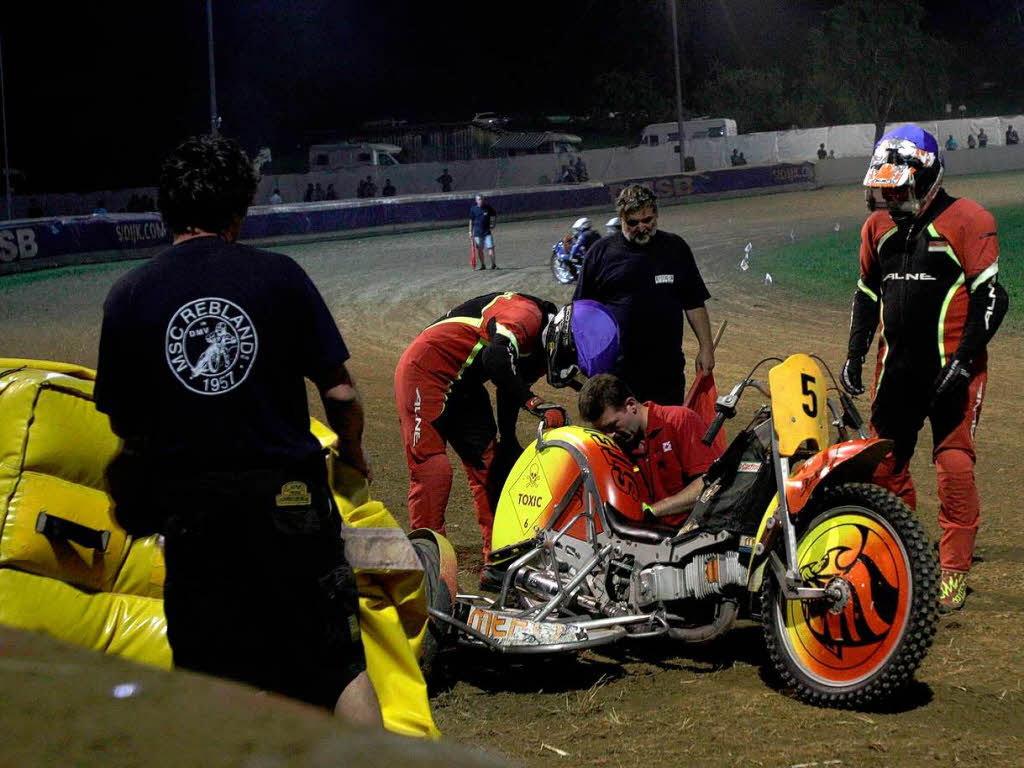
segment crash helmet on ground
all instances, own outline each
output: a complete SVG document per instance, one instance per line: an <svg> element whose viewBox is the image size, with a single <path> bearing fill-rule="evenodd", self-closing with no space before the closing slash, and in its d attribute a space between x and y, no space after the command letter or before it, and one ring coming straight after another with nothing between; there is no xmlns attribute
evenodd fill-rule
<svg viewBox="0 0 1024 768"><path fill-rule="evenodd" d="M863 182L868 210L886 210L895 218L908 218L921 215L941 188L944 164L935 137L917 125L908 124L885 133L877 143Z"/></svg>
<svg viewBox="0 0 1024 768"><path fill-rule="evenodd" d="M619 217L615 216L608 220L605 225L606 231L608 235L621 233L621 223Z"/></svg>
<svg viewBox="0 0 1024 768"><path fill-rule="evenodd" d="M619 331L617 322L609 309L598 302L591 300L577 300L561 308L549 321L543 333L543 341L547 362L547 382L557 388L568 386L578 390L582 385L577 374L590 376L611 371L619 353Z"/></svg>
<svg viewBox="0 0 1024 768"><path fill-rule="evenodd" d="M586 230L590 229L591 225L589 218L585 217L580 217L572 224L572 230L578 234Z"/></svg>

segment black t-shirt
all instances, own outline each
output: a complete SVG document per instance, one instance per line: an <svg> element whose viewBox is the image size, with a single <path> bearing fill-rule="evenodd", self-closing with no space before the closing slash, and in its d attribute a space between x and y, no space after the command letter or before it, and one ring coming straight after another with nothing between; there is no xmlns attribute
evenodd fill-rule
<svg viewBox="0 0 1024 768"><path fill-rule="evenodd" d="M473 228L473 236L482 237L491 233L493 221L496 217L496 212L491 206L485 203L483 206L473 205L470 209L470 216Z"/></svg>
<svg viewBox="0 0 1024 768"><path fill-rule="evenodd" d="M658 230L647 245L632 244L620 233L603 237L588 250L574 298L596 300L608 306L619 323L622 353L618 371L632 386L644 389L640 383L682 373L683 310L700 308L710 296L686 242L680 236Z"/></svg>
<svg viewBox="0 0 1024 768"><path fill-rule="evenodd" d="M270 466L304 461L320 448L311 433L304 378L321 381L349 358L348 350L324 301L304 271L290 257L202 236L173 247L119 279L105 301L95 395L97 409L108 414L128 446L147 458L195 472Z"/></svg>

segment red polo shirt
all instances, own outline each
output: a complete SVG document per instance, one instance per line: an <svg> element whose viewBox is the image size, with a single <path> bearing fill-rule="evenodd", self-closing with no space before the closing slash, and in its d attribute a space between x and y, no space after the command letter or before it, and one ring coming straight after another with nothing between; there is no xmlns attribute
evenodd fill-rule
<svg viewBox="0 0 1024 768"><path fill-rule="evenodd" d="M649 401L644 403L648 410L648 420L646 438L631 456L637 464L653 500L657 501L675 494L685 487L696 477L704 473L722 453L711 446L703 445L702 438L708 427L695 411L683 406L662 406ZM679 525L688 518L689 512L661 518L661 522L668 525Z"/></svg>

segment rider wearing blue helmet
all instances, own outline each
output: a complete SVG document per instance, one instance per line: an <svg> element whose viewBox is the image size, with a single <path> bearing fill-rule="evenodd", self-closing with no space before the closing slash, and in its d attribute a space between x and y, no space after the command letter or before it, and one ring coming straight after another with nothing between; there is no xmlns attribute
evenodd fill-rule
<svg viewBox="0 0 1024 768"><path fill-rule="evenodd" d="M942 189L943 163L936 138L916 125L906 125L886 133L877 144L864 181L870 215L863 227L860 254L860 278L853 302L848 358L840 375L843 387L852 394L863 393L861 368L877 327L881 328L873 393L871 424L876 435L893 440L892 452L876 471L875 481L895 492L913 509L917 499L908 466L926 417L932 423L933 459L938 473L939 517L942 533L939 548L942 577L940 605L945 611L962 608L979 519L979 499L974 476L975 434L987 381L987 343L997 330L1009 304L1006 293L998 281L998 245L995 220L990 213L973 201L951 197Z"/></svg>

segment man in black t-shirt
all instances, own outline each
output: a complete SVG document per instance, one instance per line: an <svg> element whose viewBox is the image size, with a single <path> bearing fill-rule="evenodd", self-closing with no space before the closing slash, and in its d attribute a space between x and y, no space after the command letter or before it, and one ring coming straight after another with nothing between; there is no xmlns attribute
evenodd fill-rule
<svg viewBox="0 0 1024 768"><path fill-rule="evenodd" d="M249 160L236 141L205 136L186 140L166 159L161 170L158 204L174 245L116 282L105 303L95 392L96 408L109 415L113 430L124 440L124 449L107 472L117 518L131 535L164 534L166 563L165 604L168 637L176 666L239 680L323 706L355 723L380 725L380 711L366 669L359 628L355 578L347 562L319 444L310 431L304 379L311 379L320 390L329 423L339 436L339 460L370 476L362 445L363 412L345 364L349 352L324 301L304 271L290 258L235 243L258 182Z"/></svg>
<svg viewBox="0 0 1024 768"><path fill-rule="evenodd" d="M486 268L484 257L484 248L490 257L492 270L496 269L495 252L492 230L496 222L496 212L494 208L487 204L482 193L475 196L475 203L470 209L469 235L475 246L480 258L481 270Z"/></svg>
<svg viewBox="0 0 1024 768"><path fill-rule="evenodd" d="M710 321L704 302L710 297L689 247L680 236L657 230L658 211L655 194L648 188L634 183L624 188L617 198L617 208L623 232L602 238L588 250L574 298L595 300L610 308L619 324L622 353L615 372L626 381L639 400L650 400L663 405L682 405L685 394L685 361L682 349L684 315L697 337L699 348L696 364L697 373L712 371L715 363Z"/></svg>

